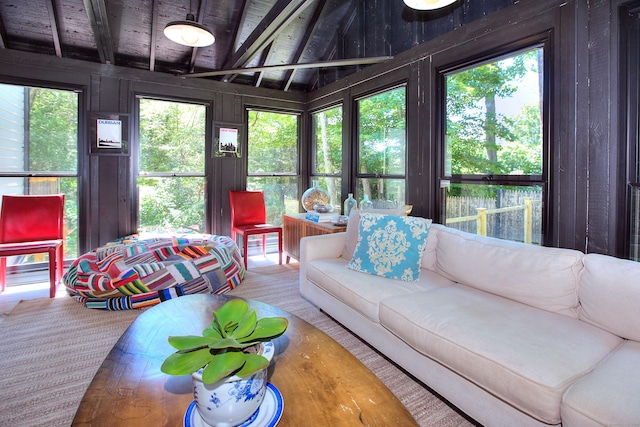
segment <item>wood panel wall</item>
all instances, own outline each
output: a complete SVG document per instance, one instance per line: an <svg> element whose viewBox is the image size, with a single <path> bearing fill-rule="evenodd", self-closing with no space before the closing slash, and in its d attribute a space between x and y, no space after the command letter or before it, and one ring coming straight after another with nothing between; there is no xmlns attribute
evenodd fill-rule
<svg viewBox="0 0 640 427"><path fill-rule="evenodd" d="M394 60L368 67L355 74L341 75L341 70L318 70L318 89L309 93L293 93L229 84L203 79L183 79L169 75L0 49L0 81L10 83L65 86L82 92L83 127L80 133L81 228L88 231L81 242L81 250L87 250L135 230L135 194L132 157L88 156L86 117L87 111L115 111L132 114L135 94L171 97L207 102L213 105L211 122L244 123L246 105L307 112L340 102L343 106L345 124L352 122L354 101L357 97L389 85L404 83L408 89L408 197L416 215L438 218L439 127L437 67L468 55L499 48L503 43L543 31L550 31L553 39L552 111L551 115L552 161L547 245L618 255L624 250L625 144L618 129L627 122L620 114L618 16L621 0L551 0L529 1L503 0L465 0L463 6L426 16L405 9L399 0L366 0L360 3L364 13L355 9L332 46L337 57L375 56L392 53ZM229 234L227 190L245 187L246 158L211 158L206 166L211 178L208 188L211 233ZM308 174L308 115L303 115L300 150L302 175ZM343 129L346 152L353 153L354 129L347 124ZM346 159L343 170L349 171L352 166Z"/></svg>

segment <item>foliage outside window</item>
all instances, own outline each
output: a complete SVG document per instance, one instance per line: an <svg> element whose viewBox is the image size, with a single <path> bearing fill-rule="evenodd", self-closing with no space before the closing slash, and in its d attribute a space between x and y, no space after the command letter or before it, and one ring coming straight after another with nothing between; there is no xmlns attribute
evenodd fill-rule
<svg viewBox="0 0 640 427"><path fill-rule="evenodd" d="M78 253L78 180L77 176L78 160L78 94L73 91L0 84L0 107L4 111L0 116L0 125L3 131L0 137L0 195L41 195L61 193L65 195L64 220L64 244L65 258L76 258ZM8 265L37 263L45 262L47 254L36 254L19 257L10 257Z"/></svg>
<svg viewBox="0 0 640 427"><path fill-rule="evenodd" d="M356 196L359 202L366 194L373 203L375 208L385 208L394 207L405 203L406 145L406 88L403 86L361 99L357 101L358 133L358 150L356 183L357 187Z"/></svg>
<svg viewBox="0 0 640 427"><path fill-rule="evenodd" d="M449 226L480 234L530 243L542 244L542 210L544 181L542 100L543 94L543 48L537 47L514 55L445 74L446 100L446 123L444 173L441 187L445 193L443 215L443 221Z"/></svg>
<svg viewBox="0 0 640 427"><path fill-rule="evenodd" d="M342 146L342 107L339 106L311 114L312 124L312 156L313 160L312 179L318 179L321 187L327 190L331 198L330 202L334 209L340 210L341 202Z"/></svg>
<svg viewBox="0 0 640 427"><path fill-rule="evenodd" d="M264 191L268 222L275 225L282 225L282 215L288 213L297 213L299 204L297 187L298 177L298 128L299 116L295 114L256 110L248 110L248 145L247 149L248 165L247 190L260 190Z"/></svg>
<svg viewBox="0 0 640 427"><path fill-rule="evenodd" d="M205 156L206 106L181 102L146 99L139 99L139 174L137 180L139 203L139 231L158 232L191 232L206 233L205 216L206 203L205 180Z"/></svg>

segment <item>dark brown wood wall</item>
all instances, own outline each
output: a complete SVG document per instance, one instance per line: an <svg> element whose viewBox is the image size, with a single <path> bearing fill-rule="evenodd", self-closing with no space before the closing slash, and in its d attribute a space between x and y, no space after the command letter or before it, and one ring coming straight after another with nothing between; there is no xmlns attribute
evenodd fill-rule
<svg viewBox="0 0 640 427"><path fill-rule="evenodd" d="M353 102L358 96L394 83L406 83L408 90L408 139L407 188L408 202L414 205L414 214L438 219L439 215L438 185L442 127L438 99L438 70L446 65L500 50L501 46L531 36L548 33L552 54L550 129L549 209L546 215L546 245L578 249L582 251L623 256L625 247L625 202L626 198L625 161L626 144L618 129L627 122L620 114L619 6L630 2L618 0L576 0L568 1L548 0L525 2L498 1L464 2L464 6L418 17L406 16L416 12L402 11L403 19L398 21L398 13L388 13L394 6L391 0L366 2L364 14L355 10L336 49L343 57L358 56L395 55L395 60L373 66L324 86L309 94L307 108L312 111L337 103L343 103L347 115L352 114ZM344 130L347 147L355 141L354 129ZM318 78L325 83L336 77L327 70ZM361 34L367 34L368 43L355 42ZM412 47L397 55L394 46ZM353 166L348 158L344 168Z"/></svg>
<svg viewBox="0 0 640 427"><path fill-rule="evenodd" d="M357 97L393 84L404 83L408 89L408 202L414 205L414 214L438 218L439 126L437 73L438 67L532 34L551 31L553 54L551 132L552 143L550 188L549 239L545 244L619 256L624 248L625 157L626 147L618 129L626 123L620 112L619 78L618 9L624 0L465 1L463 7L427 17L408 19L406 14L417 14L395 5L399 0L361 1L366 10L363 16L354 11L341 36L335 40L335 51L346 57L394 54L395 60L365 68L359 73L341 76L341 70L318 71L319 80L333 81L335 77L344 77L308 94L283 92L197 79L181 79L173 76L0 49L0 81L48 85L52 83L82 90L83 111L116 111L133 114L133 98L137 93L210 102L214 121L245 124L245 106L273 107L295 111L312 111L338 102L343 103L344 124L353 120L353 102ZM132 159L128 157L88 156L86 131L84 127L81 131L81 227L89 231L81 244L81 250L87 250L112 239L135 231L135 195ZM245 187L246 158L212 158L207 166L212 178L208 187L211 233L229 234L227 190ZM308 173L308 116L304 114L300 150L302 175ZM347 125L344 129L346 152L350 153L355 130ZM348 171L351 165L346 159L343 170Z"/></svg>
<svg viewBox="0 0 640 427"><path fill-rule="evenodd" d="M304 112L304 94L227 84L210 80L182 79L170 75L96 64L43 55L0 49L0 81L5 83L72 88L82 92L79 135L80 215L80 227L88 233L81 233L80 251L85 252L116 238L136 232L137 198L135 187L135 146L137 142L134 113L135 97L140 95L205 103L212 106L206 143L211 148L213 123L244 124L246 106L281 109L296 112ZM209 156L206 163L208 199L210 217L207 218L211 233L230 235L228 190L243 189L246 183L246 155L238 158ZM115 112L130 114L131 147L129 156L89 155L87 126L88 111L103 112ZM241 152L246 154L246 137L242 142Z"/></svg>

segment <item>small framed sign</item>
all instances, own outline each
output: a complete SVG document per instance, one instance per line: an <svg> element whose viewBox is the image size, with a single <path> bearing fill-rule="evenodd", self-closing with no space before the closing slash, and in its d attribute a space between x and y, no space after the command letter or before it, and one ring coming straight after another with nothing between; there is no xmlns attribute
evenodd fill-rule
<svg viewBox="0 0 640 427"><path fill-rule="evenodd" d="M89 130L90 154L111 155L117 155L124 156L129 154L129 115L119 113L89 112Z"/></svg>
<svg viewBox="0 0 640 427"><path fill-rule="evenodd" d="M214 148L213 152L215 157L240 157L240 151L243 133L243 129L242 125L236 124L229 124L219 123L214 125L214 136L213 140L214 144Z"/></svg>

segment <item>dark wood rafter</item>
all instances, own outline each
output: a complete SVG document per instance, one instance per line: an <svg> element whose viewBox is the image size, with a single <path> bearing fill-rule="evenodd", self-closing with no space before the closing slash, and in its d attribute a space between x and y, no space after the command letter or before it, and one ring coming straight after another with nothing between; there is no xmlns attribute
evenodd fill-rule
<svg viewBox="0 0 640 427"><path fill-rule="evenodd" d="M292 59L292 63L299 63L302 55L309 46L310 41L320 17L326 4L326 0L319 0L313 13L304 35ZM283 81L283 90L288 91L293 81L296 70L292 69L286 72Z"/></svg>
<svg viewBox="0 0 640 427"><path fill-rule="evenodd" d="M201 24L203 24L205 11L206 10L207 0L201 0L199 3L197 16L196 17L196 21ZM195 70L195 66L198 50L197 46L192 48L191 57L189 63L189 72L193 72Z"/></svg>
<svg viewBox="0 0 640 427"><path fill-rule="evenodd" d="M273 41L263 52L258 66L263 67L266 63L269 58L269 57L274 45ZM260 85L264 76L265 71L261 71L257 73L255 86L260 88Z"/></svg>
<svg viewBox="0 0 640 427"><path fill-rule="evenodd" d="M101 62L108 64L115 64L114 44L110 29L105 0L83 0L86 10L93 32L96 45Z"/></svg>
<svg viewBox="0 0 640 427"><path fill-rule="evenodd" d="M7 36L5 27L3 22L3 18L4 17L0 16L0 48L4 49L7 48Z"/></svg>
<svg viewBox="0 0 640 427"><path fill-rule="evenodd" d="M230 60L225 64L224 69L245 67L256 55L273 41L287 26L290 22L298 17L314 0L279 0L266 15ZM233 76L229 75L225 75L222 81L227 81Z"/></svg>
<svg viewBox="0 0 640 427"><path fill-rule="evenodd" d="M62 52L61 47L59 30L58 25L59 20L57 15L56 8L55 0L45 0L50 20L50 24L53 41L55 52L57 57L62 57Z"/></svg>
<svg viewBox="0 0 640 427"><path fill-rule="evenodd" d="M385 62L394 58L391 56L380 56L382 57L344 59L331 61L324 61L305 63L292 64L274 65L268 65L260 67L242 68L202 72L201 73L183 74L178 76L185 78L204 77L218 76L228 74L236 74L245 72L278 71L293 69L325 68L332 67L342 67L358 65L364 65Z"/></svg>
<svg viewBox="0 0 640 427"><path fill-rule="evenodd" d="M155 67L156 57L156 49L157 39L159 31L158 25L158 18L159 0L153 0L152 7L151 37L150 43L149 66L149 71L154 71Z"/></svg>

